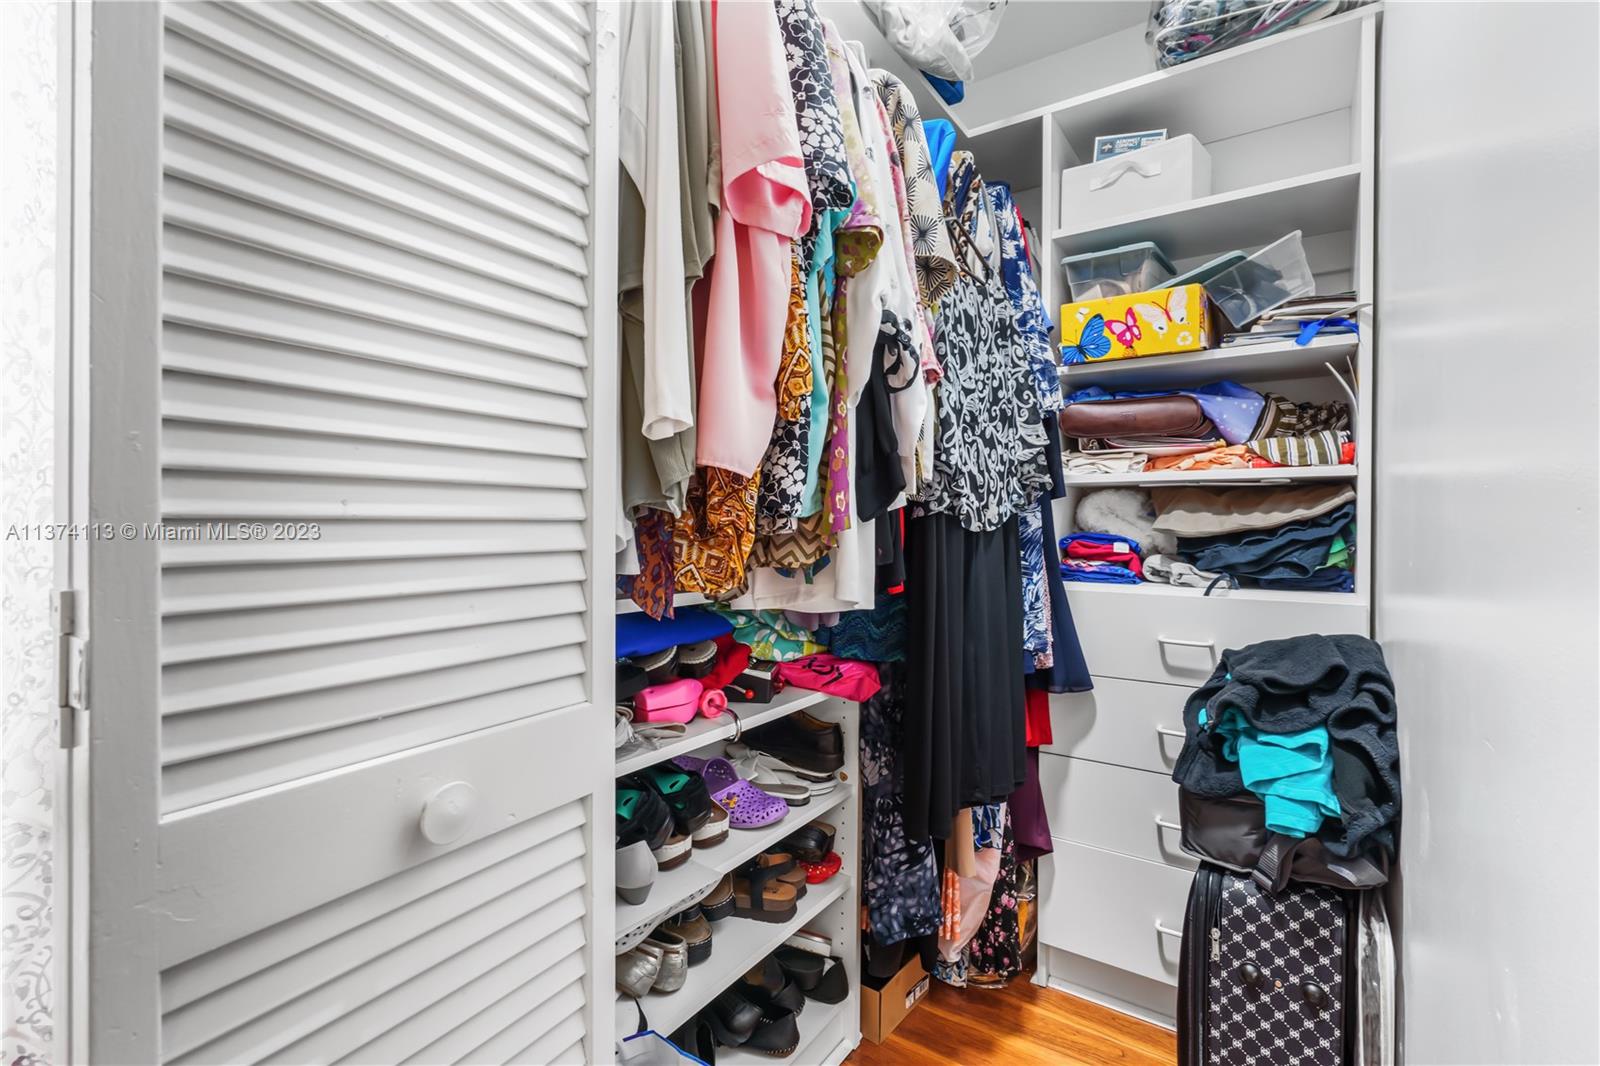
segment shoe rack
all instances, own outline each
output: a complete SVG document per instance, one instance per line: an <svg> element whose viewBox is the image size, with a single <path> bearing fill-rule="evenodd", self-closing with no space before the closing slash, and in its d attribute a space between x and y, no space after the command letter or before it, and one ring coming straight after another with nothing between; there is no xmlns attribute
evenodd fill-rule
<svg viewBox="0 0 1600 1066"><path fill-rule="evenodd" d="M809 886L792 919L778 924L732 917L713 924L711 957L690 969L684 987L670 993L652 992L638 1002L651 1029L668 1036L801 928L826 936L845 967L851 991L844 1001L833 1006L808 1000L799 1017L800 1041L794 1054L781 1058L739 1049L718 1048L717 1063L792 1063L798 1066L836 1066L859 1044L859 882L860 852L859 769L859 704L790 687L768 704L734 704L718 719L695 719L685 736L648 751L632 753L616 762L617 777L684 755L721 756L724 743L761 724L801 711L841 726L846 760L834 790L790 811L780 822L755 830L730 829L728 839L712 847L694 850L689 861L674 870L660 871L647 899L636 906L614 898L618 943L642 927L658 924L726 875L812 820L822 820L836 826L834 849L841 857L841 870L827 881ZM635 1031L639 1014L629 996L617 995L615 1014L618 1041Z"/></svg>

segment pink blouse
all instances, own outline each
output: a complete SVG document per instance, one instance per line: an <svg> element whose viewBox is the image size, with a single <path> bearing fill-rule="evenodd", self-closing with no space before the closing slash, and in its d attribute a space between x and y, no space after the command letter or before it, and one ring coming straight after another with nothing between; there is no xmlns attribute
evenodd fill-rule
<svg viewBox="0 0 1600 1066"><path fill-rule="evenodd" d="M782 353L790 286L790 245L810 226L811 208L788 73L776 12L773 4L712 0L723 184L723 199L712 266L698 404L697 463L748 476L755 474L772 435L776 409L775 380Z"/></svg>

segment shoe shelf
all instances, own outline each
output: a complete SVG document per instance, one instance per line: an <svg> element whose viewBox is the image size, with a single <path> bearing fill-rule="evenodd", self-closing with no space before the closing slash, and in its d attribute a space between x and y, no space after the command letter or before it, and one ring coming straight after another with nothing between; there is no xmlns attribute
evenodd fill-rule
<svg viewBox="0 0 1600 1066"><path fill-rule="evenodd" d="M718 1048L717 1066L770 1066L774 1063L790 1063L819 1066L827 1060L827 1053L833 1049L842 1038L845 1026L843 1016L852 1001L848 999L838 1004L824 1004L808 999L797 1020L800 1036L797 1050L789 1056L778 1057L741 1048Z"/></svg>
<svg viewBox="0 0 1600 1066"><path fill-rule="evenodd" d="M634 906L617 899L616 916L616 933L619 940L642 926L657 923L678 909L678 903L698 890L714 884L726 874L805 825L837 810L851 798L853 785L840 781L831 792L815 797L800 807L791 807L784 819L756 830L731 829L728 839L712 847L694 850L689 861L674 869L660 872L645 902ZM717 931L726 925L725 921L712 927L714 945ZM809 886L808 899L818 886Z"/></svg>
<svg viewBox="0 0 1600 1066"><path fill-rule="evenodd" d="M808 886L807 895L799 901L796 916L783 924L731 918L714 924L712 956L702 964L689 970L685 986L671 993L650 993L639 1002L650 1028L665 1036L678 1028L788 937L838 901L850 887L850 877L842 872L821 884ZM616 1013L620 1027L633 1025L637 1014L620 994ZM858 1004L858 999L852 995L844 1003ZM806 1012L802 1011L800 1023L803 1027Z"/></svg>
<svg viewBox="0 0 1600 1066"><path fill-rule="evenodd" d="M698 717L688 724L685 735L650 749L634 752L617 759L615 774L619 777L679 756L689 754L716 741L732 739L737 733L786 716L797 711L817 704L828 698L826 693L803 689L791 688L783 691L767 704L745 703L741 704L729 703L728 712L713 719Z"/></svg>

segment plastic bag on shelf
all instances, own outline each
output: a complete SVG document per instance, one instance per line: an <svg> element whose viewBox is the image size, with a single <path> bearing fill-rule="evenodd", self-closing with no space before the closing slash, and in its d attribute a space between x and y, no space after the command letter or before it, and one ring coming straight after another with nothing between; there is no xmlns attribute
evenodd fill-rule
<svg viewBox="0 0 1600 1066"><path fill-rule="evenodd" d="M973 77L972 59L990 43L996 34L1007 0L862 0L863 8L891 46L914 67L940 78L960 82Z"/></svg>
<svg viewBox="0 0 1600 1066"><path fill-rule="evenodd" d="M1363 5L1371 0L1164 0L1152 0L1146 36L1155 53L1157 68L1164 68L1247 43Z"/></svg>

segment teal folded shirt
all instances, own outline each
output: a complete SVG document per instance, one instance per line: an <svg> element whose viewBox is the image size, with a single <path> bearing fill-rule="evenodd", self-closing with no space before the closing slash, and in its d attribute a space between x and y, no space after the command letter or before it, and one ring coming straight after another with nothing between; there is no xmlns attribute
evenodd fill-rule
<svg viewBox="0 0 1600 1066"><path fill-rule="evenodd" d="M1332 786L1333 766L1327 729L1324 725L1295 733L1265 733L1252 726L1238 711L1230 708L1224 711L1213 728L1224 739L1223 757L1238 763L1245 786L1263 800L1267 829L1298 839L1317 832L1325 817L1340 817L1341 810ZM1204 726L1208 715L1204 708L1199 719Z"/></svg>

